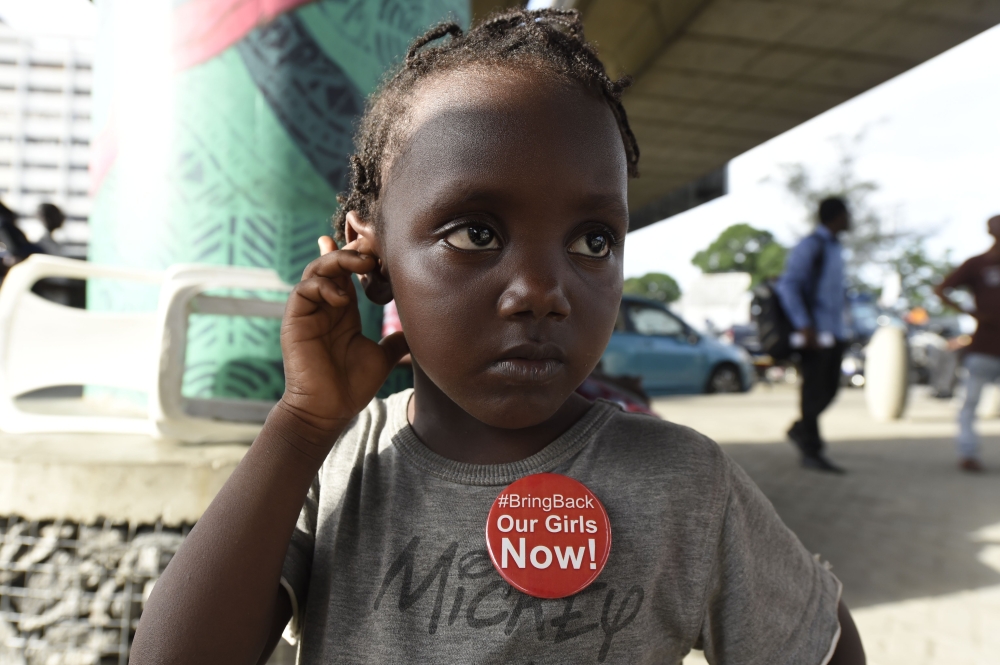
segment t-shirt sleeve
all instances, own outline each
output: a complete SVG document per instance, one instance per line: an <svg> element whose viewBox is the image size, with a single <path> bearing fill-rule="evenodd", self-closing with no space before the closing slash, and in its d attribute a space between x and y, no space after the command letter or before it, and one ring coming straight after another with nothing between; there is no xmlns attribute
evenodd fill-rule
<svg viewBox="0 0 1000 665"><path fill-rule="evenodd" d="M318 476L310 487L292 535L282 568L281 584L289 594L294 616L284 634L291 642L300 634L302 617L307 599L316 529L320 486Z"/></svg>
<svg viewBox="0 0 1000 665"><path fill-rule="evenodd" d="M837 614L842 585L826 566L808 552L798 539L783 523L768 500L738 465L726 458L730 488L706 595L706 607L699 641L709 663L724 665L827 665L841 633Z"/></svg>
<svg viewBox="0 0 1000 665"><path fill-rule="evenodd" d="M947 289L954 289L971 285L973 269L969 261L966 261L943 280L940 287Z"/></svg>

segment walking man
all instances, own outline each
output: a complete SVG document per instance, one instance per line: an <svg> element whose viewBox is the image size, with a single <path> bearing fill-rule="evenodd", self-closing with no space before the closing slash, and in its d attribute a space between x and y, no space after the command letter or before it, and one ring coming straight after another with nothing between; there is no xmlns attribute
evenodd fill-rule
<svg viewBox="0 0 1000 665"><path fill-rule="evenodd" d="M845 302L844 263L839 236L850 229L850 215L843 198L827 198L819 204L819 224L815 232L801 241L790 253L784 273L775 287L782 306L795 331L791 337L791 344L800 354L799 370L801 375L801 416L788 431L788 435L802 453L802 467L832 473L845 473L842 469L828 460L824 453L824 443L819 430L818 417L834 400L840 385L841 364L845 345L844 306Z"/></svg>
<svg viewBox="0 0 1000 665"><path fill-rule="evenodd" d="M994 238L994 245L986 253L970 258L938 285L934 291L945 304L959 311L964 309L948 296L950 290L964 287L971 291L975 300L975 311L969 313L977 319L978 325L964 358L963 364L967 371L965 402L959 416L958 452L960 469L970 472L979 472L983 470L980 458L979 441L974 429L976 411L983 389L988 383L1000 381L1000 214L989 219L987 223L988 231Z"/></svg>

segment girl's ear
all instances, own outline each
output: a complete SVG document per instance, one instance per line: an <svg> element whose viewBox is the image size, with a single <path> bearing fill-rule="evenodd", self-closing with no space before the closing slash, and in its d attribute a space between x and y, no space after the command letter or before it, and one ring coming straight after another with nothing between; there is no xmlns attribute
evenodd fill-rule
<svg viewBox="0 0 1000 665"><path fill-rule="evenodd" d="M393 299L392 289L387 266L383 259L379 242L371 224L359 217L355 211L351 211L346 214L344 234L347 242L343 249L354 249L360 253L374 256L377 261L377 269L358 277L366 296L373 302L380 305L385 305Z"/></svg>

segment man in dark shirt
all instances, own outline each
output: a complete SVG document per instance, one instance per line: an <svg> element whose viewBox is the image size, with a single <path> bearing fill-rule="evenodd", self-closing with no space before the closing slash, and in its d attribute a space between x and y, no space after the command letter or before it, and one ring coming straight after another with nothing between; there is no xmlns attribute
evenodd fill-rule
<svg viewBox="0 0 1000 665"><path fill-rule="evenodd" d="M983 388L989 383L1000 381L1000 214L988 220L988 230L995 240L993 247L984 254L970 258L944 280L934 291L949 307L962 311L962 307L953 301L948 294L950 290L963 287L971 291L975 299L976 309L971 313L978 321L977 329L969 346L963 363L968 372L965 402L959 417L960 430L958 440L961 470L977 472L982 470L979 452L979 443L974 428L975 415Z"/></svg>

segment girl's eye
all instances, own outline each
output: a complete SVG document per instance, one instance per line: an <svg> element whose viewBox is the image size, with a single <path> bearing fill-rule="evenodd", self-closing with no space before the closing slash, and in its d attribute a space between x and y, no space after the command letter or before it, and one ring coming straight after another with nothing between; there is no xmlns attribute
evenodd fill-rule
<svg viewBox="0 0 1000 665"><path fill-rule="evenodd" d="M496 233L488 227L479 225L472 225L459 228L449 234L446 238L446 242L459 249L466 250L484 250L499 249L500 245Z"/></svg>
<svg viewBox="0 0 1000 665"><path fill-rule="evenodd" d="M569 248L570 253L580 254L586 256L600 258L607 256L610 252L611 244L609 237L605 232L592 232L584 235L575 240Z"/></svg>

